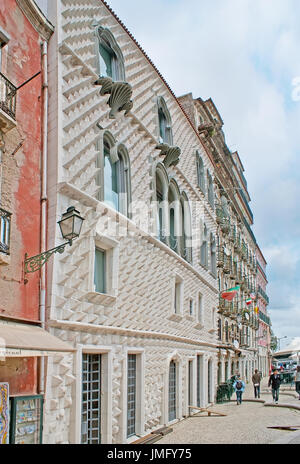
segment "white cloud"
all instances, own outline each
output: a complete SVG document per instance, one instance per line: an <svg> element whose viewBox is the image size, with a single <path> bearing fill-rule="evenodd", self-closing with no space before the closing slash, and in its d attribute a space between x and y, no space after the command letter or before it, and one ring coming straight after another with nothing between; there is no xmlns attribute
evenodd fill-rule
<svg viewBox="0 0 300 464"><path fill-rule="evenodd" d="M245 168L245 172L252 201L250 205L255 215L255 233L259 243L268 260L267 272L270 284L267 291L276 309L271 313L274 331L290 330L293 336L300 326L299 303L295 301L297 290L300 286L300 219L298 203L300 196L300 172L299 168L300 140L299 122L300 118L300 103L292 99L293 79L300 76L300 30L298 25L300 14L300 2L296 0L213 0L207 3L196 0L154 0L143 2L136 0L107 0L148 54L177 95L192 92L195 97L212 97L225 123L224 130L229 147L238 150Z"/></svg>

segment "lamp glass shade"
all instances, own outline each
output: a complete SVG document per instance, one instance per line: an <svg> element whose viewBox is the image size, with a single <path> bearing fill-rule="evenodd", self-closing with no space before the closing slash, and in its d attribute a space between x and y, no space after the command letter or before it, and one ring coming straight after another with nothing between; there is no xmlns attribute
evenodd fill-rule
<svg viewBox="0 0 300 464"><path fill-rule="evenodd" d="M80 236L83 220L84 220L80 215L80 213L73 207L69 207L67 212L62 215L62 219L58 222L63 238L67 240L72 240Z"/></svg>

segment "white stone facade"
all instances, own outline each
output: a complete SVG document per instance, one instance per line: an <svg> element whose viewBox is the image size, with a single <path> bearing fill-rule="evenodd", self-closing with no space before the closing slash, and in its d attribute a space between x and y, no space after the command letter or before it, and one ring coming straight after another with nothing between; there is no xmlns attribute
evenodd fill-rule
<svg viewBox="0 0 300 464"><path fill-rule="evenodd" d="M199 257L204 223L210 233L216 234L216 214L197 184L196 151L200 152L207 170L213 175L213 165L198 135L173 94L155 68L130 35L103 2L96 0L52 0L49 20L56 26L49 47L49 108L48 225L49 249L61 243L57 222L68 206L75 206L85 219L81 235L62 255L56 254L48 265L48 326L50 331L77 348L77 354L48 360L44 431L44 443L81 443L82 353L101 353L101 443L127 443L170 422L168 413L170 361L176 362L176 421L189 413L188 403L195 405L198 399L203 407L215 401L216 376L218 360L217 323L218 291L216 279L210 270L201 266ZM164 160L157 148L159 141L157 97L164 97L172 122L173 145L181 149L179 164L164 168L168 178L189 199L193 237L192 251L193 258L191 263L156 238L156 166ZM133 108L125 116L124 111L118 112L114 120L109 117L108 95L100 96L101 87L94 84L99 77L98 56L99 44L94 32L100 26L112 34L123 55L126 82L132 87ZM115 147L125 147L130 160L130 178L133 207L130 219L115 211L102 200L101 163L106 135L114 139ZM127 370L128 354L137 354L135 434L127 438ZM107 288L105 293L94 292L94 261L95 245L105 251L107 258ZM180 306L174 312L175 282L180 283ZM200 309L199 294L202 298Z"/></svg>

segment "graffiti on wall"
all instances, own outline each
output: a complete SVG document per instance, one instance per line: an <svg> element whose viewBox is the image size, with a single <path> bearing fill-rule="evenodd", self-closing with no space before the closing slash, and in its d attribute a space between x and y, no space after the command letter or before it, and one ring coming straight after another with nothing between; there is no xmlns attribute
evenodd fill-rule
<svg viewBox="0 0 300 464"><path fill-rule="evenodd" d="M9 433L9 384L7 383L0 383L0 444L6 444L8 443Z"/></svg>

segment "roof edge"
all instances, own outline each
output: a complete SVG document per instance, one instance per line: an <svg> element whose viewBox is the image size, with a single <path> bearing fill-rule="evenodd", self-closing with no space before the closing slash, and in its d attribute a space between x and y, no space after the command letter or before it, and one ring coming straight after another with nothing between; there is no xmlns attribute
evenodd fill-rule
<svg viewBox="0 0 300 464"><path fill-rule="evenodd" d="M54 31L54 27L33 0L16 0L16 2L19 7L35 29L40 35L44 40L49 41L50 38Z"/></svg>

